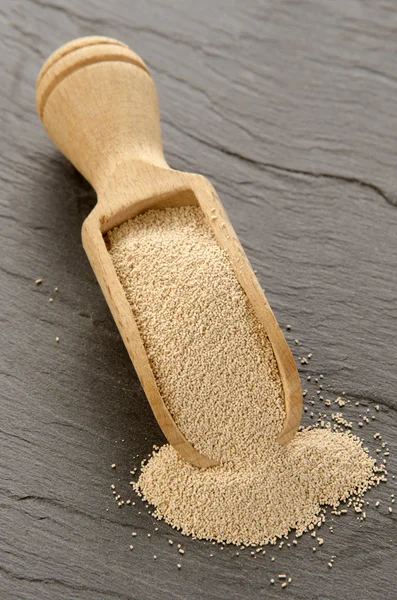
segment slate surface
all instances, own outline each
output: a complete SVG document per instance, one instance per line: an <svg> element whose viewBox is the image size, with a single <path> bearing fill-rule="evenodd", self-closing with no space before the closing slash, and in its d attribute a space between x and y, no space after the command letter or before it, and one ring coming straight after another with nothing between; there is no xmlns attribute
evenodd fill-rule
<svg viewBox="0 0 397 600"><path fill-rule="evenodd" d="M396 455L397 179L395 166L397 134L397 11L393 0L230 1L224 0L76 1L4 0L0 3L1 119L0 159L1 273L0 595L0 599L169 600L288 598L318 600L391 600L397 598L395 511L389 515L390 495L395 491ZM215 184L282 326L293 325L289 336L296 356L313 352L309 366L299 366L309 399L317 395L305 376L324 374L324 391L332 398L344 391L351 400L347 414L374 452L373 432L379 431L390 447L389 482L368 494L367 519L361 523L353 513L334 521L334 534L324 527L324 546L314 554L312 537L304 535L297 548L269 549L257 558L182 537L163 523L155 524L140 503L119 509L109 489L113 482L124 498L129 497L129 471L152 446L163 441L80 244L80 227L96 201L90 188L49 142L35 112L34 82L43 60L59 45L75 37L93 34L113 35L131 45L147 62L158 87L166 156L173 167L204 173ZM270 576L285 571L294 578L287 590L269 584ZM376 420L359 430L356 422L368 407ZM180 572L175 566L180 559L170 537L186 549ZM129 551L132 530L137 532L134 552ZM326 565L332 554L336 557L332 571ZM39 288L33 284L39 276L45 281Z"/></svg>

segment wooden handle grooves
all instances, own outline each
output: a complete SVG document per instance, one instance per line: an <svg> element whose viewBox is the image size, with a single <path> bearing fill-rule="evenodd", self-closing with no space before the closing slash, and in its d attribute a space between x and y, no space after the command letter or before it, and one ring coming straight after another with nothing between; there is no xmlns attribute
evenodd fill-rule
<svg viewBox="0 0 397 600"><path fill-rule="evenodd" d="M36 99L37 111L49 136L61 151L95 188L99 196L103 198L114 182L120 187L120 169L125 171L123 165L129 161L129 172L134 171L134 164L140 161L152 165L168 168L163 154L157 96L155 87L144 61L126 45L110 38L88 37L72 41L54 52L44 64L38 76L36 87Z"/></svg>
<svg viewBox="0 0 397 600"><path fill-rule="evenodd" d="M40 117L42 119L46 103L50 95L57 85L69 75L82 68L97 63L109 61L127 62L139 67L149 73L146 65L142 59L123 43L110 39L112 38L94 37L81 38L63 46L53 53L44 64L38 76L36 86L36 96L37 110Z"/></svg>
<svg viewBox="0 0 397 600"><path fill-rule="evenodd" d="M53 52L43 64L36 81L36 85L38 85L43 77L50 67L51 67L63 57L81 48L100 44L101 45L108 44L120 46L124 48L129 48L126 44L115 39L102 36L88 36L73 40L63 45Z"/></svg>

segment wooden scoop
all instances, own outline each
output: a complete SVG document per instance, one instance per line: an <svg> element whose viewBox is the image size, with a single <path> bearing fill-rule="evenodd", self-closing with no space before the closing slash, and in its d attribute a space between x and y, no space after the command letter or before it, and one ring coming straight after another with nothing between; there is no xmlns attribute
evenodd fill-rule
<svg viewBox="0 0 397 600"><path fill-rule="evenodd" d="M197 467L207 467L216 464L212 459L199 453L186 439L176 425L159 392L138 328L104 241L104 233L146 210L187 205L199 205L205 215L218 243L227 253L239 281L271 341L281 377L285 399L286 418L278 439L283 445L293 437L300 423L302 404L301 386L296 366L290 350L213 186L203 176L175 171L168 166L163 155L157 96L154 84L142 59L121 42L104 37L88 37L75 40L61 47L48 58L38 76L36 92L38 113L51 139L97 191L98 203L83 224L82 233L83 245L125 344L154 414L167 439L186 460Z"/></svg>

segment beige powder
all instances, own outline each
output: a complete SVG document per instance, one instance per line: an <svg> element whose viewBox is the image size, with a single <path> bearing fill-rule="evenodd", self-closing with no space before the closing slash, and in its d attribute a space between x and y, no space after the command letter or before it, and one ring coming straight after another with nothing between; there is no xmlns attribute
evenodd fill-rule
<svg viewBox="0 0 397 600"><path fill-rule="evenodd" d="M362 449L358 440L346 434L317 429L298 433L292 443L284 448L275 444L263 450L262 460L255 456L243 463L230 463L204 470L197 469L187 464L170 445L166 445L156 452L141 473L136 489L151 503L156 506L155 516L165 519L168 523L197 538L214 539L221 542L250 545L260 545L275 541L295 528L298 536L310 525L318 525L322 522L321 505L325 504L335 507L353 492L359 496L368 486L376 481L374 474L374 462Z"/></svg>
<svg viewBox="0 0 397 600"><path fill-rule="evenodd" d="M353 436L324 430L302 431L287 447L281 447L276 440L285 416L282 386L271 345L234 273L226 254L217 244L199 208L190 206L163 210L151 210L109 232L107 240L110 254L129 301L144 342L159 389L180 430L197 449L218 461L220 466L205 470L197 469L185 463L169 444L160 449L143 469L136 490L156 506L156 515L186 533L197 537L244 544L261 544L274 541L294 527L299 534L309 526L321 521L320 510L323 504L334 506L354 492L360 496L366 488L378 480L372 460Z"/></svg>
<svg viewBox="0 0 397 600"><path fill-rule="evenodd" d="M257 320L224 252L217 244L199 208L190 206L180 208L149 211L109 232L110 251L116 270L125 290L139 328L162 396L180 430L197 449L218 461L226 460L233 456L248 456L280 431L284 418L283 392L272 348L264 330Z"/></svg>

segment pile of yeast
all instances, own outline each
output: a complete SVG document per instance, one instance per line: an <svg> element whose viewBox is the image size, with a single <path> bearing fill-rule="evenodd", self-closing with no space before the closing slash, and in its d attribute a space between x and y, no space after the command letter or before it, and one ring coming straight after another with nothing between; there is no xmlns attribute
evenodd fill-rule
<svg viewBox="0 0 397 600"><path fill-rule="evenodd" d="M380 476L375 462L362 447L360 441L348 433L333 432L328 428L299 431L292 442L282 448L276 441L285 417L283 392L276 361L269 341L234 273L226 254L218 245L199 207L188 206L161 210L151 210L108 232L108 248L142 336L160 392L176 423L185 436L200 452L217 460L220 466L200 470L184 462L168 443L155 453L143 468L136 486L138 493L155 506L155 515L194 537L247 545L273 543L293 529L299 534L324 520L322 506L329 505L333 507L352 496L357 504L367 488L379 482Z"/></svg>

